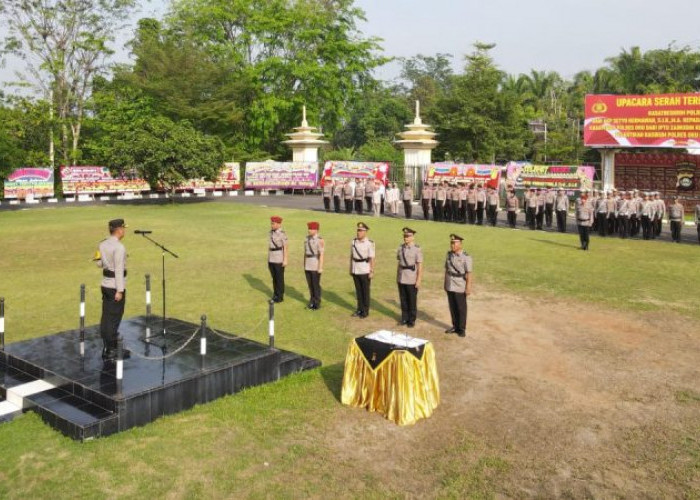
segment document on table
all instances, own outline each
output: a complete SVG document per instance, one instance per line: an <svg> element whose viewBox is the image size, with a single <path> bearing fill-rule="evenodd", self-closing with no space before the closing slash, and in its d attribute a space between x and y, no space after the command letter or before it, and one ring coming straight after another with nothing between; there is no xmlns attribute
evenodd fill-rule
<svg viewBox="0 0 700 500"><path fill-rule="evenodd" d="M381 330L365 336L368 339L373 340L406 348L415 348L428 343L428 340L411 337L405 334L385 330Z"/></svg>

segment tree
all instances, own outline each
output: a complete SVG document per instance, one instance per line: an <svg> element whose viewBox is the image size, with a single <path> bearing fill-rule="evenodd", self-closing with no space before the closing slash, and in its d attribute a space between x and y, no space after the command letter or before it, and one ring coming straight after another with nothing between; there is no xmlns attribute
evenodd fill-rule
<svg viewBox="0 0 700 500"><path fill-rule="evenodd" d="M24 166L49 166L49 160L48 147L42 147L47 145L50 131L50 124L48 114L49 103L45 101L35 102L26 98L3 98L0 98L0 179L4 178L15 169Z"/></svg>
<svg viewBox="0 0 700 500"><path fill-rule="evenodd" d="M111 144L104 152L106 161L112 165L119 165L127 169L134 169L155 188L160 187L172 190L188 179L203 178L214 181L222 167L225 157L223 144L219 138L205 135L194 129L190 123L184 121L176 123L166 117L155 116L134 126L117 131L111 137Z"/></svg>
<svg viewBox="0 0 700 500"><path fill-rule="evenodd" d="M60 128L61 146L60 150L65 164L78 162L80 138L86 102L89 96L93 78L105 70L107 57L113 54L108 45L133 6L135 0L5 0L0 6L0 16L9 24L9 31L4 40L3 52L20 56L26 61L29 75L20 75L22 79L36 86L41 94L52 102Z"/></svg>

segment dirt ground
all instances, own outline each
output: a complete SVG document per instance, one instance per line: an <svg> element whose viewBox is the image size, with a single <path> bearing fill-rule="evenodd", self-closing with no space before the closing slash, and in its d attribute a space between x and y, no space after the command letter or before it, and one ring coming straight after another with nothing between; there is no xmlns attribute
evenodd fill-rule
<svg viewBox="0 0 700 500"><path fill-rule="evenodd" d="M649 313L631 314L589 305L584 307L566 301L539 303L503 293L488 293L478 289L469 302L468 337L464 339L442 333L450 319L445 298L440 294L420 296L418 309L425 311L411 334L432 340L436 350L442 402L432 417L409 427L399 427L377 415L360 410L345 411L331 426L327 446L336 449L339 462L333 466L348 469L348 489L352 491L352 472L359 463L369 476L380 478L387 491L415 498L485 496L500 498L700 498L700 328L690 319ZM387 328L378 322L367 327Z"/></svg>

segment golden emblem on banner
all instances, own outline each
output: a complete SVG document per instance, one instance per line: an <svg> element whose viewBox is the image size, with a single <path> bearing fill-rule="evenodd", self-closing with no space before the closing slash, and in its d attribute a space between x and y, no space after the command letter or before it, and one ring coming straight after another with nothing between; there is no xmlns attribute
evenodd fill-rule
<svg viewBox="0 0 700 500"><path fill-rule="evenodd" d="M686 191L691 191L695 189L695 172L696 166L692 163L680 163L676 165L677 171L677 178L676 189Z"/></svg>
<svg viewBox="0 0 700 500"><path fill-rule="evenodd" d="M608 109L606 104L603 102L598 102L594 103L592 107L592 111L595 113L605 113Z"/></svg>

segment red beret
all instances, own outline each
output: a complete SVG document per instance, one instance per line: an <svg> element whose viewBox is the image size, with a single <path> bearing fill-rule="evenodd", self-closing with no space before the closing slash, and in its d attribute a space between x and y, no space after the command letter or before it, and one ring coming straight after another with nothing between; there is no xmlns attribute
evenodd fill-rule
<svg viewBox="0 0 700 500"><path fill-rule="evenodd" d="M320 226L318 222L308 222L307 225L308 229L318 230Z"/></svg>
<svg viewBox="0 0 700 500"><path fill-rule="evenodd" d="M282 218L278 216L272 216L270 220L275 223L282 223Z"/></svg>

